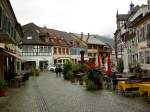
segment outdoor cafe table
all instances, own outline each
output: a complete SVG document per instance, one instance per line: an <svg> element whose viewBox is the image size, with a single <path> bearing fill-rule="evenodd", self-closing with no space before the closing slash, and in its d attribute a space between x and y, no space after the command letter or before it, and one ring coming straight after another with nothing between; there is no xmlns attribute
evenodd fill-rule
<svg viewBox="0 0 150 112"><path fill-rule="evenodd" d="M124 81L128 79L129 78L117 78L117 81Z"/></svg>
<svg viewBox="0 0 150 112"><path fill-rule="evenodd" d="M150 83L148 84L140 84L139 90L140 96L145 95L143 94L147 92L148 93L148 97L150 97Z"/></svg>
<svg viewBox="0 0 150 112"><path fill-rule="evenodd" d="M20 87L21 85L23 76L21 75L19 75L15 77L16 82L15 82L17 87Z"/></svg>
<svg viewBox="0 0 150 112"><path fill-rule="evenodd" d="M77 80L80 80L84 74L82 73L77 73L79 74L75 74L75 78L77 78Z"/></svg>
<svg viewBox="0 0 150 112"><path fill-rule="evenodd" d="M128 89L140 88L141 84L149 84L150 82L150 81L140 82L134 82L130 83L125 81L118 81L117 88L122 91L126 91Z"/></svg>

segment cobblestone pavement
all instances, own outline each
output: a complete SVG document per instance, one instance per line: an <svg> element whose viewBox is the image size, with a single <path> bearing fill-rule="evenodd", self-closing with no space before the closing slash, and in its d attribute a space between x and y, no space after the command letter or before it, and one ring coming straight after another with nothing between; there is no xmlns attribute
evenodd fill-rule
<svg viewBox="0 0 150 112"><path fill-rule="evenodd" d="M84 87L77 84L71 84L70 82L66 81L65 81L61 78L57 78L56 79L55 74L46 72L41 74L41 76L37 77L30 77L30 80L25 83L25 85L20 88L10 89L8 91L9 94L8 97L1 97L0 100L0 112L150 112L150 105L141 98L132 98L124 97L113 92L105 90L98 91L94 92L90 92L86 91Z"/></svg>

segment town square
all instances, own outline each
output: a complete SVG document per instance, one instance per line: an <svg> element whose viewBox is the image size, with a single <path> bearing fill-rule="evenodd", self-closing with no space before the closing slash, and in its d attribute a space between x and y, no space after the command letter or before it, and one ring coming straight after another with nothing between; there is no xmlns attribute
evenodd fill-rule
<svg viewBox="0 0 150 112"><path fill-rule="evenodd" d="M0 0L0 112L150 112L150 0L127 0L125 1L117 0L112 1L86 0L64 0L60 1L56 0L33 0L29 1L17 0Z"/></svg>

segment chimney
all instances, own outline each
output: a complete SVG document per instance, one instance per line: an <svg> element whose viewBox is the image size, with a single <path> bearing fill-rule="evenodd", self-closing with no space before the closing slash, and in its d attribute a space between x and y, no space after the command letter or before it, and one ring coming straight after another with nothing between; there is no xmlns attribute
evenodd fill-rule
<svg viewBox="0 0 150 112"><path fill-rule="evenodd" d="M150 10L150 0L147 0L148 4L148 10Z"/></svg>
<svg viewBox="0 0 150 112"><path fill-rule="evenodd" d="M81 40L83 40L83 32L81 32Z"/></svg>
<svg viewBox="0 0 150 112"><path fill-rule="evenodd" d="M90 33L88 33L87 40L86 39L87 43L90 37Z"/></svg>
<svg viewBox="0 0 150 112"><path fill-rule="evenodd" d="M131 1L130 8L130 13L132 13L134 8L134 5Z"/></svg>

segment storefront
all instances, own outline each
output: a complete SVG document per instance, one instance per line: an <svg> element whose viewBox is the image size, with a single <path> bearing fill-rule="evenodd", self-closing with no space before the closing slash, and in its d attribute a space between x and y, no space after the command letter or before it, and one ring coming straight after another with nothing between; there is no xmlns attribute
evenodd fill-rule
<svg viewBox="0 0 150 112"><path fill-rule="evenodd" d="M21 72L21 63L25 62L26 61L22 59L19 54L16 54L6 50L7 49L0 48L0 77L3 79L7 80L12 77L14 77L12 76L20 72Z"/></svg>

